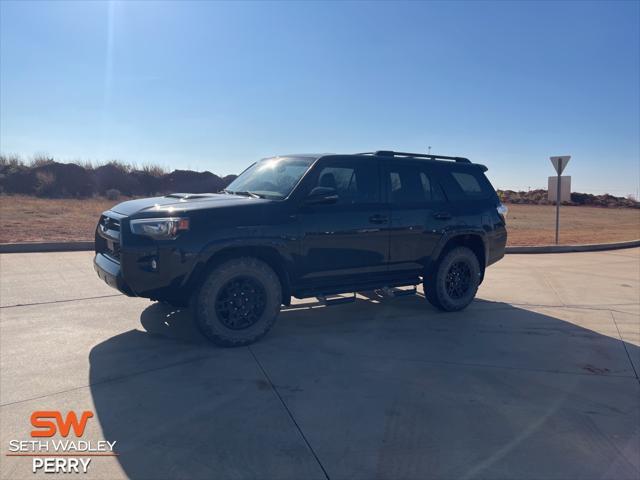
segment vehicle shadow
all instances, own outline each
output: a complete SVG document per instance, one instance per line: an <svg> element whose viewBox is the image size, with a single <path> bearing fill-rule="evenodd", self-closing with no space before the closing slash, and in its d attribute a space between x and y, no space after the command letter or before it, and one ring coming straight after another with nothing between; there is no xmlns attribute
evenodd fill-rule
<svg viewBox="0 0 640 480"><path fill-rule="evenodd" d="M313 302L284 309L272 333L250 348L222 349L211 345L196 329L189 312L156 303L141 313L142 330L127 331L95 346L90 353L90 382L96 415L106 440L115 441L122 469L129 478L324 478L318 459L330 478L638 478L640 467L640 407L637 401L640 389L631 359L640 359L638 347L612 334L602 334L580 325L582 316L567 320L497 302L476 301L464 312L446 315L430 307L420 295L387 300L374 294L347 305L327 308ZM295 425L302 430L318 460L311 454Z"/></svg>

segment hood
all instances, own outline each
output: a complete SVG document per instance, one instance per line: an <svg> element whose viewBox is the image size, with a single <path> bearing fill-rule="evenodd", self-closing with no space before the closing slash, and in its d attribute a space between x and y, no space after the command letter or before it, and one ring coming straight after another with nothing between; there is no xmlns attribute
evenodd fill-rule
<svg viewBox="0 0 640 480"><path fill-rule="evenodd" d="M267 203L271 201L269 200L230 194L210 194L206 193L200 194L178 193L174 193L166 196L137 199L120 203L111 208L111 211L127 216L145 212L152 213L157 212L163 216L172 212L183 212L204 209L263 203Z"/></svg>

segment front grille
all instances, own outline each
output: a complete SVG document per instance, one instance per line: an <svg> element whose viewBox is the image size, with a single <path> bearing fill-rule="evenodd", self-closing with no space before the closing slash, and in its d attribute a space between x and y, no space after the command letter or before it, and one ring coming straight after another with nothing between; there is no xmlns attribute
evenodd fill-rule
<svg viewBox="0 0 640 480"><path fill-rule="evenodd" d="M96 248L99 253L102 253L108 256L112 259L119 262L120 260L120 221L112 217L106 215L102 215L98 227L99 234L96 240Z"/></svg>
<svg viewBox="0 0 640 480"><path fill-rule="evenodd" d="M109 256L116 260L120 261L120 245L118 242L114 242L107 240L106 245L104 253Z"/></svg>
<svg viewBox="0 0 640 480"><path fill-rule="evenodd" d="M119 220L103 215L101 219L100 225L104 232L111 230L111 231L115 231L120 232L120 224Z"/></svg>

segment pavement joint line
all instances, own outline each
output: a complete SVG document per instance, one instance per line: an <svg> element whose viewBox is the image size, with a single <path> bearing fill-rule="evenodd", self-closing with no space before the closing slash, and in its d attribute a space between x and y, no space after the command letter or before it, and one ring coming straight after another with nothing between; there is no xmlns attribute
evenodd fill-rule
<svg viewBox="0 0 640 480"><path fill-rule="evenodd" d="M566 306L566 305L559 293L544 270L541 269L537 271L541 274L541 275L544 281L551 290L552 290L554 294L562 305L563 307Z"/></svg>
<svg viewBox="0 0 640 480"><path fill-rule="evenodd" d="M529 307L545 309L553 308L552 309L578 310L601 311L607 312L608 311L614 311L620 313L630 313L613 308L606 308L610 306L640 306L640 303L607 304L590 305L573 305L569 304L565 305L555 305L533 304L518 304L514 303L510 306L523 307ZM494 310L510 308L508 307L498 307Z"/></svg>
<svg viewBox="0 0 640 480"><path fill-rule="evenodd" d="M48 301L42 302L37 302L25 304L19 304L0 306L0 309L23 307L42 305L51 304L71 302L96 299L105 298L125 296L122 294L108 294L110 295L105 295L89 297L69 299Z"/></svg>
<svg viewBox="0 0 640 480"><path fill-rule="evenodd" d="M351 355L366 358L388 359L406 362L414 362L451 367L468 368L477 368L500 369L516 371L520 371L526 373L543 373L592 377L603 377L624 378L638 380L636 376L628 375L607 374L572 372L557 370L535 369L523 367L516 367L469 363L447 362L410 358L382 356L378 355L346 354L336 354L346 356ZM6 407L22 403L72 392L95 386L116 382L133 377L199 361L214 358L213 355L204 355L195 358L127 374L63 390L0 404L0 408ZM270 382L277 395L280 396L275 386ZM334 351L331 355L336 355ZM327 355L330 353L323 353Z"/></svg>
<svg viewBox="0 0 640 480"><path fill-rule="evenodd" d="M321 469L326 479L331 480L325 468L318 457L315 451L304 434L301 428L290 410L266 371L249 345L247 348L265 378L269 384L293 423Z"/></svg>
<svg viewBox="0 0 640 480"><path fill-rule="evenodd" d="M465 368L477 368L498 369L516 371L527 373L542 373L575 376L598 377L603 377L624 378L636 380L638 379L633 375L608 374L575 372L558 370L540 369L525 367L497 365L443 361L421 359L417 358L395 357L381 355L353 354L349 353L343 354L332 352L318 352L321 354L348 357L350 356L355 357L376 359L385 360L394 360L404 362L424 363L436 366L458 367Z"/></svg>
<svg viewBox="0 0 640 480"><path fill-rule="evenodd" d="M620 306L633 306L640 305L640 302L604 304L585 305L571 304L547 304L525 303L517 303L513 302L503 307L498 306L494 307L483 307L482 310L498 310L510 308L510 306L523 307L558 308L570 308L596 310L611 310L608 308L595 308L597 307ZM56 300L41 302L37 302L25 304L17 304L0 306L0 309L35 306L42 305L90 300L114 297L122 297L126 295L119 294L113 294L96 296L70 299ZM308 308L304 305L300 305L300 308ZM477 299L491 302L492 300ZM618 312L622 314L627 312Z"/></svg>
<svg viewBox="0 0 640 480"><path fill-rule="evenodd" d="M640 383L640 379L634 365L630 355L628 351L626 343L622 337L622 336L616 321L615 316L611 310L610 314L620 338L620 340L622 343L626 354L632 369L638 382Z"/></svg>
<svg viewBox="0 0 640 480"><path fill-rule="evenodd" d="M213 355L204 355L192 359L176 362L170 364L148 369L141 371L110 378L103 380L59 391L15 401L0 404L0 408L14 405L40 399L67 393L95 386L116 382L133 377L166 369L208 359L213 357Z"/></svg>

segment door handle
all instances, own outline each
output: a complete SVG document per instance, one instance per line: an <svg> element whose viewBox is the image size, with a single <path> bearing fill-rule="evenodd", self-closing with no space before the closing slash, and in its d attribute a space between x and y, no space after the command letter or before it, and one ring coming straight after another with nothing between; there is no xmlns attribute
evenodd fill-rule
<svg viewBox="0 0 640 480"><path fill-rule="evenodd" d="M452 218L451 214L448 212L438 212L433 214L434 218L441 220L447 220Z"/></svg>
<svg viewBox="0 0 640 480"><path fill-rule="evenodd" d="M386 216L378 214L369 217L369 222L373 224L382 224L387 223L388 219Z"/></svg>

